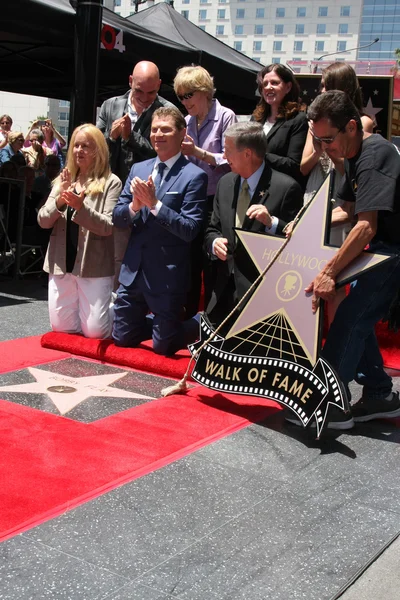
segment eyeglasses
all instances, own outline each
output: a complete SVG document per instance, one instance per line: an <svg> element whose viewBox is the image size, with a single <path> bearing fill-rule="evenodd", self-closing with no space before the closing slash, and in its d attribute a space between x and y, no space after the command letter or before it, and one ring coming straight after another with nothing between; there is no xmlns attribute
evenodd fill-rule
<svg viewBox="0 0 400 600"><path fill-rule="evenodd" d="M309 130L312 136L317 142L322 143L329 145L333 143L336 138L339 134L339 133L344 132L345 129L347 125L347 123L342 127L340 128L336 134L332 137L320 137L315 134L312 130L311 127Z"/></svg>
<svg viewBox="0 0 400 600"><path fill-rule="evenodd" d="M182 102L183 100L187 100L192 98L195 92L191 92L181 95L177 94L177 98Z"/></svg>

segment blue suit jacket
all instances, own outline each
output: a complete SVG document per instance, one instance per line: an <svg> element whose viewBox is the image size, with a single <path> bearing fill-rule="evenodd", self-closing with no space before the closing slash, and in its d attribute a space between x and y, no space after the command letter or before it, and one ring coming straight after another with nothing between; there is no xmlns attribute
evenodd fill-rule
<svg viewBox="0 0 400 600"><path fill-rule="evenodd" d="M150 292L156 294L172 294L185 292L188 288L190 277L190 243L200 231L206 217L206 202L207 176L205 172L181 156L167 173L156 197L163 203L156 217L145 206L132 219L129 208L132 198L130 187L132 179L137 176L146 181L153 170L155 158L133 165L123 191L113 212L113 221L116 227L123 228L132 227L131 234L122 264L119 279L120 283L126 286L131 285L141 269Z"/></svg>

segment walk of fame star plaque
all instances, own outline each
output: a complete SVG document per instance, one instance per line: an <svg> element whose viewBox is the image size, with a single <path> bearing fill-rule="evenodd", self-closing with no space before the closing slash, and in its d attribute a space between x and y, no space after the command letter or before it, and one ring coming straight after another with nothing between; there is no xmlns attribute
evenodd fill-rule
<svg viewBox="0 0 400 600"><path fill-rule="evenodd" d="M293 232L290 240L277 260L273 261L284 241L281 237L241 230L235 230L261 275L269 264L273 263L238 316L225 337L216 335L198 354L194 353L215 332L203 316L201 324L201 339L189 348L196 363L191 378L210 388L230 393L266 397L276 401L295 412L305 427L315 418L318 437L324 426L329 405L332 404L346 411L348 403L342 384L326 360L320 357L322 310L312 313L311 296L303 291L339 249L326 243L330 220L329 191L330 182L328 177L306 209ZM339 286L351 281L390 258L390 256L364 252L339 274L336 282Z"/></svg>

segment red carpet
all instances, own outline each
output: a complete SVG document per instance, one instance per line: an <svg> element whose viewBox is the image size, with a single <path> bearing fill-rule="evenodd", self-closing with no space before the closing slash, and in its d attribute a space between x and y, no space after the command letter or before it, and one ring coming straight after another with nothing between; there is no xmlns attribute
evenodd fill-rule
<svg viewBox="0 0 400 600"><path fill-rule="evenodd" d="M77 335L49 332L43 336L42 343L44 347L104 361L114 364L122 365L160 375L178 378L182 377L186 370L190 355L187 350L180 351L175 357L167 358L154 354L151 349L151 342L144 342L140 347L132 349L116 347L110 340L90 340ZM381 350L386 367L400 370L400 333L394 333L388 330L386 324L379 323L376 329Z"/></svg>
<svg viewBox="0 0 400 600"><path fill-rule="evenodd" d="M385 366L389 368L400 370L400 332L394 333L387 328L387 324L379 323L376 327L376 331Z"/></svg>
<svg viewBox="0 0 400 600"><path fill-rule="evenodd" d="M255 398L223 395L196 385L186 396L172 396L147 403L90 424L85 424L0 399L0 542L123 484L172 462L216 440L262 419L280 409L275 403ZM17 370L28 365L44 363L71 356L65 353L41 348L38 337L0 343L1 371Z"/></svg>
<svg viewBox="0 0 400 600"><path fill-rule="evenodd" d="M49 348L114 364L125 366L159 375L179 379L184 375L190 358L189 350L181 350L173 357L166 357L155 354L152 350L152 345L150 341L142 343L138 348L121 348L114 345L111 340L97 340L85 338L79 335L50 332L43 335L42 344L44 348Z"/></svg>
<svg viewBox="0 0 400 600"><path fill-rule="evenodd" d="M33 336L35 337L21 338L15 340L0 342L0 373L24 368L64 358L70 354L58 349L47 349L41 346L41 342L42 336Z"/></svg>

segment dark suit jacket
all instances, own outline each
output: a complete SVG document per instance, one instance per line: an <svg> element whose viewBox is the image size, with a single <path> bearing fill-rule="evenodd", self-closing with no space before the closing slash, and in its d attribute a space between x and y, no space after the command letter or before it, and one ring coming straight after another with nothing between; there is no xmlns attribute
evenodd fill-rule
<svg viewBox="0 0 400 600"><path fill-rule="evenodd" d="M166 295L186 292L190 281L190 243L199 232L206 215L206 202L207 176L203 170L189 162L182 154L168 173L156 196L163 204L155 217L147 207L141 209L132 220L129 208L132 198L130 187L132 179L137 176L146 181L154 168L155 158L133 166L123 191L113 212L113 221L116 226L122 228L131 228L131 233L121 268L119 280L124 286L130 286L141 269L150 291L156 295Z"/></svg>
<svg viewBox="0 0 400 600"><path fill-rule="evenodd" d="M129 90L122 96L114 97L107 100L102 104L97 121L96 126L103 132L108 144L110 153L110 164L112 172L116 174L124 184L133 164L150 158L155 157L156 153L151 145L150 140L151 121L154 111L162 106L174 106L159 95L149 109L141 114L134 126L130 138L126 141L120 138L113 140L109 138L109 133L113 122L128 112L128 101L131 90Z"/></svg>
<svg viewBox="0 0 400 600"><path fill-rule="evenodd" d="M258 272L243 245L237 238L234 231L236 214L236 207L240 184L240 176L234 173L230 173L223 176L218 184L214 201L214 205L210 223L206 231L204 247L208 255L212 257L212 245L214 240L219 237L225 237L228 241L228 257L226 261L218 260L217 275L215 281L215 288L207 310L208 313L213 311L231 279L233 274L237 298L240 299L258 276ZM251 204L262 204L267 207L270 214L278 218L279 222L276 233L280 234L287 223L293 220L303 203L303 193L299 184L290 177L273 169L266 163L256 190L252 197ZM265 233L265 226L259 221L246 217L243 223L243 229L254 232ZM226 311L221 306L221 317Z"/></svg>
<svg viewBox="0 0 400 600"><path fill-rule="evenodd" d="M296 116L289 120L278 119L266 136L268 144L266 157L271 167L276 170L292 177L304 187L306 180L301 174L300 169L300 164L308 130L308 122L305 112L299 112Z"/></svg>

